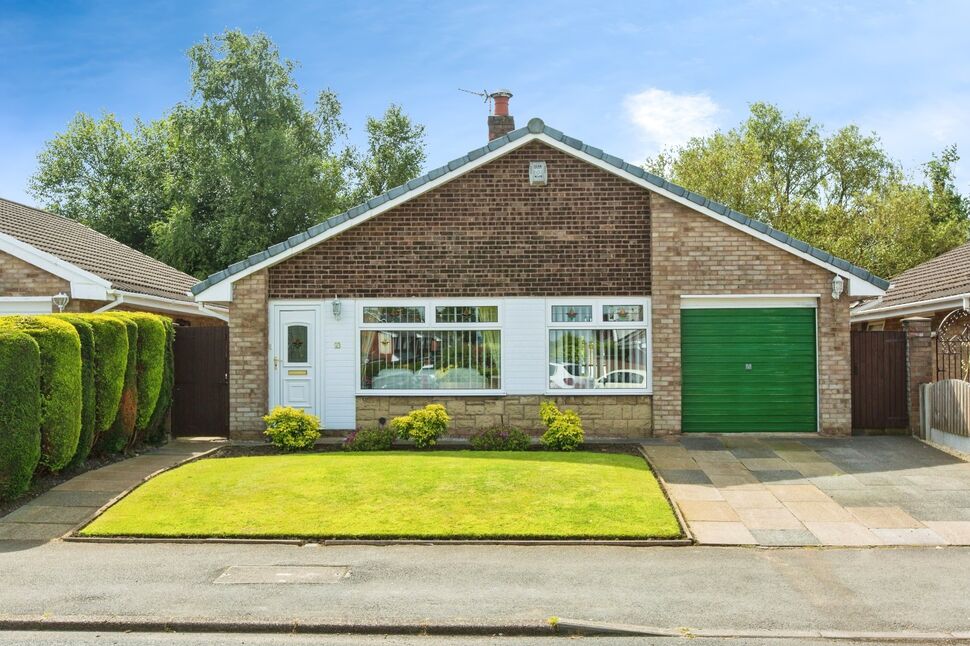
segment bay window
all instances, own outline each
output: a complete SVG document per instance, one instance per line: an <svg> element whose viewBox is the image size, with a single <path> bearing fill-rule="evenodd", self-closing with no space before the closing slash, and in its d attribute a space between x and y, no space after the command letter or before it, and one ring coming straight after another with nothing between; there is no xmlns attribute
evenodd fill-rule
<svg viewBox="0 0 970 646"><path fill-rule="evenodd" d="M651 387L650 369L649 308L645 299L572 299L549 303L547 314L549 391L583 391L596 393L608 391L633 393L637 391L647 392Z"/></svg>
<svg viewBox="0 0 970 646"><path fill-rule="evenodd" d="M478 392L497 391L501 390L501 330L499 318L500 308L497 303L453 303L429 301L411 303L364 303L359 310L359 331L360 391L467 391Z"/></svg>

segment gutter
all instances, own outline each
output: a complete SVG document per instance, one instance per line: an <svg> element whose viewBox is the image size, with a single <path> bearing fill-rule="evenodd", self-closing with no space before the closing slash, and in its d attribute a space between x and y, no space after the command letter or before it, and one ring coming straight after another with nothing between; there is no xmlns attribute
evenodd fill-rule
<svg viewBox="0 0 970 646"><path fill-rule="evenodd" d="M114 297L113 301L94 311L100 313L114 309L120 305L125 304L135 307L143 306L163 310L174 313L181 313L189 315L198 315L210 318L215 318L225 322L229 322L228 311L205 307L202 303L191 301L185 301L158 296L134 293L117 290L110 290L109 295Z"/></svg>
<svg viewBox="0 0 970 646"><path fill-rule="evenodd" d="M855 313L850 313L850 320L860 322L891 318L895 315L919 314L925 312L932 312L949 308L960 308L970 310L970 293L965 293L889 306L862 310Z"/></svg>

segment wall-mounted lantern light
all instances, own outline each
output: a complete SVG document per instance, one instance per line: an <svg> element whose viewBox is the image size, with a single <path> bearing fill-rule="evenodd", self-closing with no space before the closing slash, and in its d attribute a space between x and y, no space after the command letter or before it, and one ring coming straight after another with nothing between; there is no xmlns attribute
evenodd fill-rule
<svg viewBox="0 0 970 646"><path fill-rule="evenodd" d="M845 282L843 278L839 275L835 275L832 280L832 298L835 300L839 300L844 291Z"/></svg>
<svg viewBox="0 0 970 646"><path fill-rule="evenodd" d="M332 312L335 319L339 320L341 316L342 304L337 295L336 294L332 303Z"/></svg>
<svg viewBox="0 0 970 646"><path fill-rule="evenodd" d="M59 312L63 313L65 307L66 307L70 300L69 296L65 293L61 292L52 297L53 304L58 307Z"/></svg>

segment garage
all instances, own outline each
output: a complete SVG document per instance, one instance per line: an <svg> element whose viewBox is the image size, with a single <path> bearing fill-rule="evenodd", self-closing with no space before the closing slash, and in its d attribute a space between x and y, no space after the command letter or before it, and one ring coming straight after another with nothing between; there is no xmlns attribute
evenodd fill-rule
<svg viewBox="0 0 970 646"><path fill-rule="evenodd" d="M692 299L685 296L681 311L682 369L682 427L684 432L739 433L750 432L817 432L817 390L816 317L815 298L748 298Z"/></svg>

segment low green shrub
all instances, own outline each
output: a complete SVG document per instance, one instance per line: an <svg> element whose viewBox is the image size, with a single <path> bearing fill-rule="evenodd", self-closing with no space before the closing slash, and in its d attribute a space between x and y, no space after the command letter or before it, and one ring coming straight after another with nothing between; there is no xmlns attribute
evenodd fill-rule
<svg viewBox="0 0 970 646"><path fill-rule="evenodd" d="M531 443L529 436L519 429L512 427L495 427L480 431L472 435L469 439L473 450L490 451L520 451L527 450Z"/></svg>
<svg viewBox="0 0 970 646"><path fill-rule="evenodd" d="M152 442L159 443L164 439L165 431L165 420L173 400L174 380L174 341L176 330L175 326L171 319L163 316L161 320L165 328L165 344L162 383L157 402L147 429L147 439Z"/></svg>
<svg viewBox="0 0 970 646"><path fill-rule="evenodd" d="M386 451L391 449L396 435L394 430L387 427L376 427L374 428L365 428L359 429L351 433L345 440L343 446L344 450L349 451Z"/></svg>
<svg viewBox="0 0 970 646"><path fill-rule="evenodd" d="M31 336L37 342L40 353L41 431L41 456L39 466L53 472L60 471L70 462L76 451L81 430L82 392L81 363L81 348L79 336L73 326L50 315L38 316L0 316L0 329L21 331Z"/></svg>
<svg viewBox="0 0 970 646"><path fill-rule="evenodd" d="M96 394L94 362L95 343L93 325L82 316L75 314L56 314L55 317L65 321L73 326L79 337L81 354L81 373L82 395L81 429L76 450L68 466L75 467L84 463L91 451L95 435L96 413Z"/></svg>
<svg viewBox="0 0 970 646"><path fill-rule="evenodd" d="M422 448L433 446L437 443L437 439L446 431L451 418L447 413L445 407L439 404L429 404L423 408L414 410L406 415L392 419L390 425L401 439L411 439L417 448Z"/></svg>
<svg viewBox="0 0 970 646"><path fill-rule="evenodd" d="M284 451L292 451L303 450L311 448L320 436L319 430L321 426L319 418L301 409L278 406L262 419L268 426L264 433L274 446Z"/></svg>
<svg viewBox="0 0 970 646"><path fill-rule="evenodd" d="M27 490L41 455L41 429L40 350L37 342L30 336L20 332L3 330L0 334L0 501L13 499Z"/></svg>
<svg viewBox="0 0 970 646"><path fill-rule="evenodd" d="M137 385L138 329L137 323L129 317L112 313L107 313L102 316L116 320L124 325L127 337L126 355L123 384L115 415L109 427L98 439L95 446L98 451L104 453L114 453L124 450L134 436L137 413L138 392Z"/></svg>
<svg viewBox="0 0 970 646"><path fill-rule="evenodd" d="M545 401L540 404L539 418L546 425L547 430L540 439L541 444L550 449L564 451L573 451L584 442L584 432L582 428L580 416L571 409L560 411L553 401Z"/></svg>

